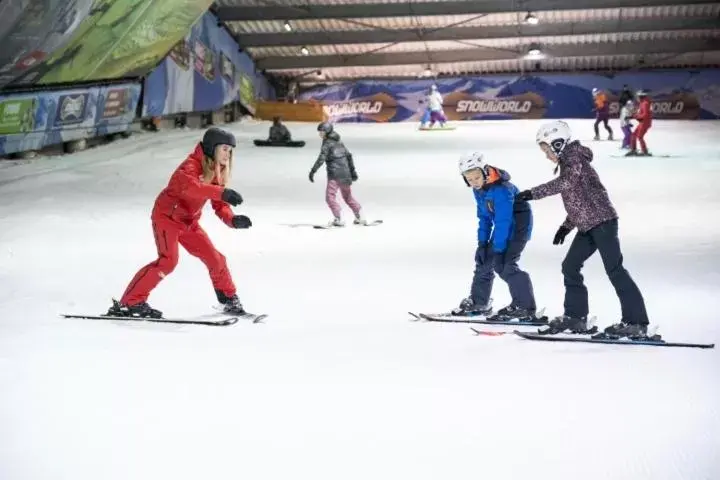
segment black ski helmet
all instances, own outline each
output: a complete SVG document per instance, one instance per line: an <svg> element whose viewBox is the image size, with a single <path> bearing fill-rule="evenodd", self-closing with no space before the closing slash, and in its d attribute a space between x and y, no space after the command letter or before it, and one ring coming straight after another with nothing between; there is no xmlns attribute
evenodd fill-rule
<svg viewBox="0 0 720 480"><path fill-rule="evenodd" d="M204 134L202 142L202 149L204 154L209 157L213 158L216 146L221 145L229 145L234 148L236 145L236 140L233 134L217 127L211 127Z"/></svg>
<svg viewBox="0 0 720 480"><path fill-rule="evenodd" d="M333 130L333 125L329 122L322 121L319 125L318 124L317 131L326 133L324 134L330 134Z"/></svg>

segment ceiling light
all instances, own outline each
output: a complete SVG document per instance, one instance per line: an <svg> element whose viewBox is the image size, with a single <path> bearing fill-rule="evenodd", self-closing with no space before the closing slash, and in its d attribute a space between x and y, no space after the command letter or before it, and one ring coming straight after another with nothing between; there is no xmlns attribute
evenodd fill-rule
<svg viewBox="0 0 720 480"><path fill-rule="evenodd" d="M300 52L301 54L306 56L309 55L309 51L307 47L303 46L302 48L301 46Z"/></svg>
<svg viewBox="0 0 720 480"><path fill-rule="evenodd" d="M531 43L529 47L527 54L529 57L538 57L540 56L542 52L539 44L535 43Z"/></svg>
<svg viewBox="0 0 720 480"><path fill-rule="evenodd" d="M285 31L289 32L292 31L292 27L289 22L286 21L284 24L284 27Z"/></svg>
<svg viewBox="0 0 720 480"><path fill-rule="evenodd" d="M539 19L531 13L529 11L524 20L525 23L531 25L536 25L539 23Z"/></svg>

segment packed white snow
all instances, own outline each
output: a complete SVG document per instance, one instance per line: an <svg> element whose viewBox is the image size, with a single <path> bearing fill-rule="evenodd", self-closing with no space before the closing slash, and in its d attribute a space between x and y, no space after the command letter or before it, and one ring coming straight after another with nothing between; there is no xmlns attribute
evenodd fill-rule
<svg viewBox="0 0 720 480"><path fill-rule="evenodd" d="M353 189L368 219L384 219L384 225L327 230L287 226L296 223L327 223L332 217L324 202L324 169L311 184L307 177L321 145L314 124L288 124L295 138L307 141L305 148L255 148L251 139L267 137L268 122L243 122L226 126L238 137L233 185L246 199L236 210L253 218L251 230L229 230L207 206L201 223L228 261L246 309L270 315L265 324L239 323L229 328L120 323L60 318L59 313L104 313L139 268L156 257L149 216L156 195L199 139L203 131L147 133L72 155L45 158L0 168L0 480L392 479L713 480L720 478L720 353L712 350L534 342L514 336L475 337L466 324L411 323L407 311L446 312L468 295L476 243L475 202L456 169L461 153L483 151L487 162L507 170L521 190L553 179L553 166L533 144L539 121L458 122L456 131L418 132L416 124L338 124L337 129L354 155L359 178ZM672 157L620 158L619 141L592 141L592 120L572 120L575 135L595 151L594 163L620 215L620 239L627 268L642 290L651 319L667 341L720 342L720 226L720 123L656 121L646 138L652 153ZM569 244L552 246L552 237L565 216L559 196L533 202L535 230L520 265L532 275L537 300L549 316L562 314L563 288L560 266ZM216 301L204 264L181 250L180 265L150 296L150 304L173 317L209 312ZM620 320L619 304L597 254L586 263L584 272L592 311L600 328ZM497 278L493 296L498 309L510 301L506 285Z"/></svg>

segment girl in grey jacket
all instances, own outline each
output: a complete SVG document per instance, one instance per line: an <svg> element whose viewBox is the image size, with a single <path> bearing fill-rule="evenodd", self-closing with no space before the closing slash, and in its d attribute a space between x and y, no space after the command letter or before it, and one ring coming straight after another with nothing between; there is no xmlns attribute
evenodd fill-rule
<svg viewBox="0 0 720 480"><path fill-rule="evenodd" d="M341 208L336 198L339 189L345 202L351 209L355 216L354 224L367 224L361 214L361 204L353 197L351 184L358 179L352 156L340 139L340 135L334 130L333 125L328 122L321 122L317 129L323 141L320 153L309 174L309 181L314 183L314 176L321 166L325 163L327 174L326 201L333 215L333 220L329 222L328 226L341 227L345 225L341 216Z"/></svg>

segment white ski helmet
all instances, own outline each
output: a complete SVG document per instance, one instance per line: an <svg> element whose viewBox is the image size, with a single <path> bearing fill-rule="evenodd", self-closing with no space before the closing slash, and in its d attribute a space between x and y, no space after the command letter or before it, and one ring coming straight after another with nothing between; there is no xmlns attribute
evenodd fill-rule
<svg viewBox="0 0 720 480"><path fill-rule="evenodd" d="M484 170L485 165L484 162L484 157L482 153L477 152L473 152L461 156L458 164L461 175L470 170L479 169Z"/></svg>
<svg viewBox="0 0 720 480"><path fill-rule="evenodd" d="M536 143L539 145L544 142L550 146L554 153L559 154L570 141L571 135L571 131L569 125L563 121L554 121L543 125L542 125L536 134Z"/></svg>

